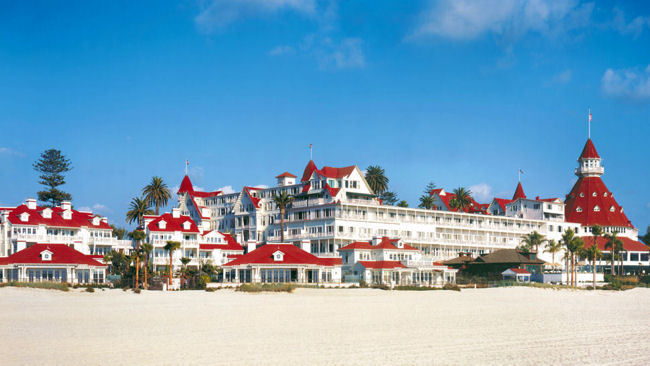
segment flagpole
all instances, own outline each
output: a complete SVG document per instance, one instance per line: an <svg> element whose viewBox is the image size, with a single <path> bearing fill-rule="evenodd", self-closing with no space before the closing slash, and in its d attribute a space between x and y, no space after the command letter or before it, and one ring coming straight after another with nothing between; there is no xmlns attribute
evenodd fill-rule
<svg viewBox="0 0 650 366"><path fill-rule="evenodd" d="M590 140L590 130L591 120L591 116L590 107L588 110L588 137Z"/></svg>

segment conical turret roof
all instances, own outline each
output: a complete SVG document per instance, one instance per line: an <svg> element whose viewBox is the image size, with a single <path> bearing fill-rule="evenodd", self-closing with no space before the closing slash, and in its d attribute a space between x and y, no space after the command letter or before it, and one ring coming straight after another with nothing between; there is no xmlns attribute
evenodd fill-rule
<svg viewBox="0 0 650 366"><path fill-rule="evenodd" d="M521 182L519 182L517 186L512 199L513 201L520 198L526 199L527 198L524 192Z"/></svg>
<svg viewBox="0 0 650 366"><path fill-rule="evenodd" d="M579 158L580 159L600 159L600 157L597 152L595 147L591 139L589 138L586 143Z"/></svg>

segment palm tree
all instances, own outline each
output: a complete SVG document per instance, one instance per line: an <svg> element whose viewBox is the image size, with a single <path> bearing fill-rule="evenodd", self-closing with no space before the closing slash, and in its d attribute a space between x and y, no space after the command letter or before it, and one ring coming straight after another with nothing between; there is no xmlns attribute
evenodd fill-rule
<svg viewBox="0 0 650 366"><path fill-rule="evenodd" d="M145 261L144 282L144 288L148 290L148 281L147 276L148 278L149 262L149 257L153 250L153 245L149 243L144 243L141 245L141 249L144 255Z"/></svg>
<svg viewBox="0 0 650 366"><path fill-rule="evenodd" d="M597 245L593 245L586 249L582 249L581 256L582 256L592 262L593 284L593 289L596 290L596 260L602 257L602 253L599 249Z"/></svg>
<svg viewBox="0 0 650 366"><path fill-rule="evenodd" d="M573 276L573 287L577 287L577 281L576 262L577 256L581 251L584 247L584 241L579 237L574 237L569 244L569 250L571 254L572 278Z"/></svg>
<svg viewBox="0 0 650 366"><path fill-rule="evenodd" d="M537 252L539 248L539 247L543 242L545 240L544 236L535 231L532 232L524 236L521 243L529 250L534 248L535 252Z"/></svg>
<svg viewBox="0 0 650 366"><path fill-rule="evenodd" d="M624 249L623 242L619 239L616 243L616 248L617 256L619 260L619 264L618 277L620 277L624 275L623 270L623 257Z"/></svg>
<svg viewBox="0 0 650 366"><path fill-rule="evenodd" d="M397 207L408 208L409 206L408 202L404 200L402 200L397 203Z"/></svg>
<svg viewBox="0 0 650 366"><path fill-rule="evenodd" d="M435 208L435 202L434 198L430 195L422 195L419 200L420 200L420 205L419 203L418 207L427 209L431 210Z"/></svg>
<svg viewBox="0 0 650 366"><path fill-rule="evenodd" d="M151 209L146 199L140 198L133 198L130 204L129 209L126 214L126 221L130 224L136 222L139 227L143 227L144 217L145 215L149 215L154 213Z"/></svg>
<svg viewBox="0 0 650 366"><path fill-rule="evenodd" d="M561 242L565 249L566 268L567 284L571 285L573 278L573 272L572 268L570 268L569 264L571 257L570 246L575 236L574 231L569 228L563 233L562 237ZM571 273L571 279L570 281L569 273Z"/></svg>
<svg viewBox="0 0 650 366"><path fill-rule="evenodd" d="M168 279L168 286L171 286L172 278L172 272L173 256L173 252L181 247L181 243L177 241L167 241L165 247L163 248L169 252L169 258Z"/></svg>
<svg viewBox="0 0 650 366"><path fill-rule="evenodd" d="M556 242L556 241L552 239L547 242L548 243L547 248L543 251L552 254L552 259L553 265L555 268L555 254L562 250L562 245L560 242Z"/></svg>
<svg viewBox="0 0 650 366"><path fill-rule="evenodd" d="M144 187L142 192L146 201L151 205L155 207L155 215L159 214L159 206L165 206L171 197L171 193L167 185L164 183L162 177L154 176L151 181L148 185Z"/></svg>
<svg viewBox="0 0 650 366"><path fill-rule="evenodd" d="M146 234L141 230L136 230L132 233L132 237L136 242L135 261L136 269L136 273L134 285L134 288L139 288L139 276L140 258L142 254L140 251L140 243L146 236Z"/></svg>
<svg viewBox="0 0 650 366"><path fill-rule="evenodd" d="M610 262L611 266L610 269L610 273L613 277L614 273L614 268L615 254L619 247L622 246L622 242L620 238L617 237L618 233L619 232L615 231L610 234L605 234L606 241L605 245L605 249L609 249L610 253Z"/></svg>
<svg viewBox="0 0 650 366"><path fill-rule="evenodd" d="M453 192L455 196L450 202L451 208L455 209L459 212L462 212L469 208L472 204L471 191L463 187L457 187Z"/></svg>
<svg viewBox="0 0 650 366"><path fill-rule="evenodd" d="M182 264L181 275L181 283L182 281L181 287L185 283L186 279L185 277L187 269L186 267L187 265L191 260L190 258L186 257L182 257L180 260Z"/></svg>
<svg viewBox="0 0 650 366"><path fill-rule="evenodd" d="M366 169L365 178L368 184L373 191L376 195L380 196L388 190L388 185L389 179L385 175L385 170L378 165L374 166L371 165Z"/></svg>
<svg viewBox="0 0 650 366"><path fill-rule="evenodd" d="M279 208L280 212L281 234L281 242L284 243L284 220L286 209L291 203L293 200L293 196L289 195L286 191L283 191L273 196L273 200L276 206Z"/></svg>

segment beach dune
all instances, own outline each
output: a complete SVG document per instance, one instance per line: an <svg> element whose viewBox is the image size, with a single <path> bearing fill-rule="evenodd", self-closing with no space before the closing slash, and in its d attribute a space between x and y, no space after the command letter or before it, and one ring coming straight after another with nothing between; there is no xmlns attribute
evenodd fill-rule
<svg viewBox="0 0 650 366"><path fill-rule="evenodd" d="M131 293L118 290L100 290L94 293L53 291L21 288L0 288L0 359L4 365L29 364L47 365L206 364L515 364L611 364L650 365L650 289L638 289L622 292L555 290L517 287L507 288L410 292L367 289L297 289L293 294L279 293L252 294L223 290L211 293L200 291Z"/></svg>

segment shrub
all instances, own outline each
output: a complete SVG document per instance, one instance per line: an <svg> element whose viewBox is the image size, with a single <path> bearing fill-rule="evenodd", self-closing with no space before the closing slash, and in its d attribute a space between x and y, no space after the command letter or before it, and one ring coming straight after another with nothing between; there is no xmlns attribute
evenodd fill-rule
<svg viewBox="0 0 650 366"><path fill-rule="evenodd" d="M93 287L89 286L87 287L86 287L85 291L90 293L94 293L95 291Z"/></svg>
<svg viewBox="0 0 650 366"><path fill-rule="evenodd" d="M376 289L386 290L390 290L390 287L388 285L382 284L374 284L370 286L371 288Z"/></svg>
<svg viewBox="0 0 650 366"><path fill-rule="evenodd" d="M139 288L135 288L134 290L133 288L133 292L137 294L140 294L141 293L141 289Z"/></svg>
<svg viewBox="0 0 650 366"><path fill-rule="evenodd" d="M441 288L444 290L450 290L457 291L461 291L460 287L459 286L455 284L447 283Z"/></svg>
<svg viewBox="0 0 650 366"><path fill-rule="evenodd" d="M243 284L238 287L236 291L257 293L255 292L286 292L291 293L295 288L295 286L291 284L274 284L268 283L260 284L254 283L256 284Z"/></svg>
<svg viewBox="0 0 650 366"><path fill-rule="evenodd" d="M432 287L418 286L409 285L405 285L403 286L397 286L393 288L394 290L403 291L422 291L439 290L439 288Z"/></svg>
<svg viewBox="0 0 650 366"><path fill-rule="evenodd" d="M12 281L7 284L8 286L19 287L33 288L48 289L64 291L69 291L69 287L67 283L51 282L22 282Z"/></svg>
<svg viewBox="0 0 650 366"><path fill-rule="evenodd" d="M218 290L218 288L214 287L208 287L210 288L206 288L205 291L208 292L214 292Z"/></svg>
<svg viewBox="0 0 650 366"><path fill-rule="evenodd" d="M360 280L359 283L359 287L362 288L367 288L368 286L367 282L363 280Z"/></svg>

